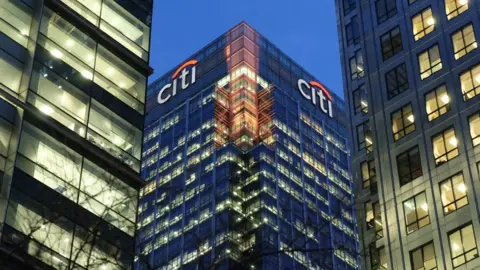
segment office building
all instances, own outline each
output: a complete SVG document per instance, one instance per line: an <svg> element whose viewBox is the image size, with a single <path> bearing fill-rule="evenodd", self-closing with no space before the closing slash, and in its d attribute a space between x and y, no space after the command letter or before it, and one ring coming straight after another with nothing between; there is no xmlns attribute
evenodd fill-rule
<svg viewBox="0 0 480 270"><path fill-rule="evenodd" d="M479 269L478 246L480 242L479 206L480 124L480 59L476 37L480 35L478 10L479 0L377 0L373 1L337 0L336 5L345 91L353 139L352 169L358 207L357 216L361 253L362 269Z"/></svg>
<svg viewBox="0 0 480 270"><path fill-rule="evenodd" d="M175 67L150 85L147 94L142 176L148 182L140 195L135 269L141 269L271 269L358 269L357 245L351 180L349 170L349 150L343 101L247 24L242 22Z"/></svg>
<svg viewBox="0 0 480 270"><path fill-rule="evenodd" d="M0 210L0 269L131 269L134 258L134 241L138 194L144 183L140 177L140 169L147 76L153 72L148 64L152 0L6 0L0 2L0 177L1 181Z"/></svg>

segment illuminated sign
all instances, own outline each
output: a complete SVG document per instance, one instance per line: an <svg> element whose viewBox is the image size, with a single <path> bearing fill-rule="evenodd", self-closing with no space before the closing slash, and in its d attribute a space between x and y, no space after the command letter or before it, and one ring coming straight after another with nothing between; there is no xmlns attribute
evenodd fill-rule
<svg viewBox="0 0 480 270"><path fill-rule="evenodd" d="M303 97L311 101L315 106L318 103L322 111L330 117L333 118L332 102L332 98L330 94L323 85L317 82L313 81L309 83L302 79L298 79L298 88Z"/></svg>
<svg viewBox="0 0 480 270"><path fill-rule="evenodd" d="M179 87L184 90L196 82L196 64L199 62L196 60L191 60L186 62L178 68L172 77L172 83L166 84L159 92L157 98L158 104L162 104L166 102L177 94L177 88ZM191 65L191 70L189 71L188 69ZM190 80L187 79L190 74Z"/></svg>

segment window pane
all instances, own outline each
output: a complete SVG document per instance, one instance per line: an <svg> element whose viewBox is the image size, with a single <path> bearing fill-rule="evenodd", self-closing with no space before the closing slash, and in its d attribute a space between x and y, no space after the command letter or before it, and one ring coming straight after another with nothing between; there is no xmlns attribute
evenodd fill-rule
<svg viewBox="0 0 480 270"><path fill-rule="evenodd" d="M30 31L32 20L32 16L33 10L29 6L25 5L22 1L10 0L4 0L0 6L0 32L5 34L17 42L24 47L27 47L28 38Z"/></svg>
<svg viewBox="0 0 480 270"><path fill-rule="evenodd" d="M480 144L480 113L477 113L475 114L469 118L469 121L470 133L473 145L476 146Z"/></svg>

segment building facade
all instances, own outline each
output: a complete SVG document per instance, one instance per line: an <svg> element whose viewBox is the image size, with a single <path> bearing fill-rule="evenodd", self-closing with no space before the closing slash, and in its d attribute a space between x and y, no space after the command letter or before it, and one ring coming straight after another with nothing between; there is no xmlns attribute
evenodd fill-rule
<svg viewBox="0 0 480 270"><path fill-rule="evenodd" d="M356 189L358 230L360 239L362 269L479 269L478 246L480 242L479 194L480 136L480 58L476 37L480 35L480 23L478 12L480 0L377 0L373 1L337 0L336 5L345 91L353 139L352 171Z"/></svg>
<svg viewBox="0 0 480 270"><path fill-rule="evenodd" d="M343 101L328 90L271 43L245 23L240 23L150 85L147 94L147 112L145 128L142 176L148 182L140 195L136 255L136 269L273 269L358 269L357 248L347 133Z"/></svg>
<svg viewBox="0 0 480 270"><path fill-rule="evenodd" d="M134 241L138 194L144 183L140 177L140 171L147 77L153 72L148 64L152 0L122 0L6 0L0 2L0 211L0 269L131 269L134 258Z"/></svg>

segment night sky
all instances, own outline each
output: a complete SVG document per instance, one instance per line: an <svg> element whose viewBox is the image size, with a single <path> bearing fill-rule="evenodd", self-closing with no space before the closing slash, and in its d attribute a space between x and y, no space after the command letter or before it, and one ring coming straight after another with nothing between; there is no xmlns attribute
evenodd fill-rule
<svg viewBox="0 0 480 270"><path fill-rule="evenodd" d="M334 0L165 0L154 0L151 53L150 64L155 71L148 82L152 82L163 74L182 62L194 53L235 25L244 20L317 78L334 92L343 97L342 83Z"/></svg>

